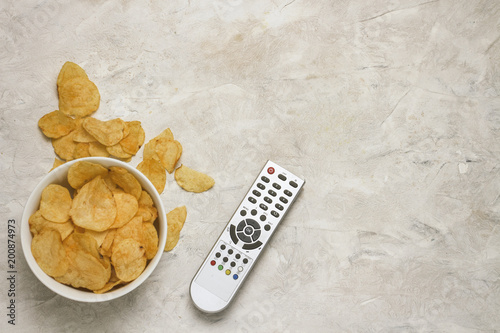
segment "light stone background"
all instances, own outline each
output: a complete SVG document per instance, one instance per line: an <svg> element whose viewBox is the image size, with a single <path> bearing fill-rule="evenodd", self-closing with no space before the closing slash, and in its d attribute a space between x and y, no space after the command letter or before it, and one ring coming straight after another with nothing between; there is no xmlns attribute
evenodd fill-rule
<svg viewBox="0 0 500 333"><path fill-rule="evenodd" d="M339 0L89 1L8 1L0 2L0 218L0 268L0 332L257 332L498 332L500 328L500 2L496 0L395 0L353 1ZM21 221L23 206L39 180L49 171L55 156L51 144L37 128L38 118L57 108L56 77L64 61L80 63L99 88L102 98L96 119L141 120L148 140L169 126L185 149L180 162L214 176L216 187L203 194L190 194L179 188L170 174L163 198L167 211L185 203L189 213L177 248L165 255L149 280L131 294L108 303L84 304L64 299L41 285L26 265L17 236L16 327L7 324L7 219ZM194 309L187 289L194 274L267 158L306 178L304 189L230 308L217 315L207 316ZM142 158L142 148L129 164L136 166Z"/></svg>

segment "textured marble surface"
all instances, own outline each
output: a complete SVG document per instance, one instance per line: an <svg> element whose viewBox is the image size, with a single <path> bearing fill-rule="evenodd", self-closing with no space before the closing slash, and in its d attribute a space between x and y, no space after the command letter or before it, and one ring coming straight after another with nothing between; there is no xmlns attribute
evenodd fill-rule
<svg viewBox="0 0 500 333"><path fill-rule="evenodd" d="M383 1L307 0L121 1L9 0L0 2L0 244L0 331L39 332L163 332L494 332L500 330L500 2L496 0L395 0ZM158 268L143 286L123 298L100 304L83 304L59 297L38 282L25 263L17 236L16 326L7 324L7 219L21 220L23 207L32 189L49 170L55 156L50 142L38 131L37 120L57 107L56 77L64 61L80 63L98 87L102 96L100 109L93 116L103 119L141 120L148 140L169 126L184 147L181 162L204 171L216 178L215 188L197 195L182 191L170 175L163 198L167 211L185 203L189 214L177 248L163 256ZM272 159L307 179L306 186L231 307L225 312L210 316L198 312L191 303L188 290L191 279L266 159ZM135 166L142 159L142 148L130 163Z"/></svg>

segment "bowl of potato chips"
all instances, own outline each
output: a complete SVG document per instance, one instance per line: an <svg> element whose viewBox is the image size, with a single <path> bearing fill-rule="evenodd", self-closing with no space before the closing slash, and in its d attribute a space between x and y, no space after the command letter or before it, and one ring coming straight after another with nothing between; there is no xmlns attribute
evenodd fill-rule
<svg viewBox="0 0 500 333"><path fill-rule="evenodd" d="M21 227L21 238L23 251L29 266L35 275L43 284L56 293L69 299L85 302L98 302L111 300L127 294L143 283L152 273L158 264L164 249L167 235L167 225L165 212L159 193L145 175L128 164L113 158L99 157L88 157L67 162L57 167L41 180L30 196L24 210Z"/></svg>

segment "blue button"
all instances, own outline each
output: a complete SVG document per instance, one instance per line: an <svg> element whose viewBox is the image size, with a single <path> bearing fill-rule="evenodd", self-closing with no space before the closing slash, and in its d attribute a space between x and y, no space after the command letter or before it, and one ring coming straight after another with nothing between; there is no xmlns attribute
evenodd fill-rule
<svg viewBox="0 0 500 333"><path fill-rule="evenodd" d="M234 274L233 277L234 280L237 280L238 279L238 275L236 274Z"/></svg>

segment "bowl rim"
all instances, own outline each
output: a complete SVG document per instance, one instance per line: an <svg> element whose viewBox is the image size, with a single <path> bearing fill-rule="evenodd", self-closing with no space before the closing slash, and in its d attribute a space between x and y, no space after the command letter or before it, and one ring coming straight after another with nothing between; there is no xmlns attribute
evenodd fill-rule
<svg viewBox="0 0 500 333"><path fill-rule="evenodd" d="M158 264L164 251L167 235L167 226L165 209L160 195L154 186L147 177L138 170L125 162L113 158L105 157L86 157L69 161L53 169L41 179L31 193L25 205L23 212L20 229L21 239L21 245L25 259L34 275L47 287L54 292L64 297L75 301L86 302L100 302L107 301L118 298L132 291L141 285L151 274ZM92 292L79 289L58 282L53 278L48 275L39 267L32 254L31 249L32 234L29 229L29 217L38 209L42 191L47 185L55 183L59 184L67 182L67 174L71 165L83 161L87 161L103 165L108 168L112 166L117 166L122 167L133 174L138 180L141 185L150 195L158 212L159 226L158 240L159 239L158 251L155 256L151 259L145 269L138 278L115 290L101 294L97 294Z"/></svg>

